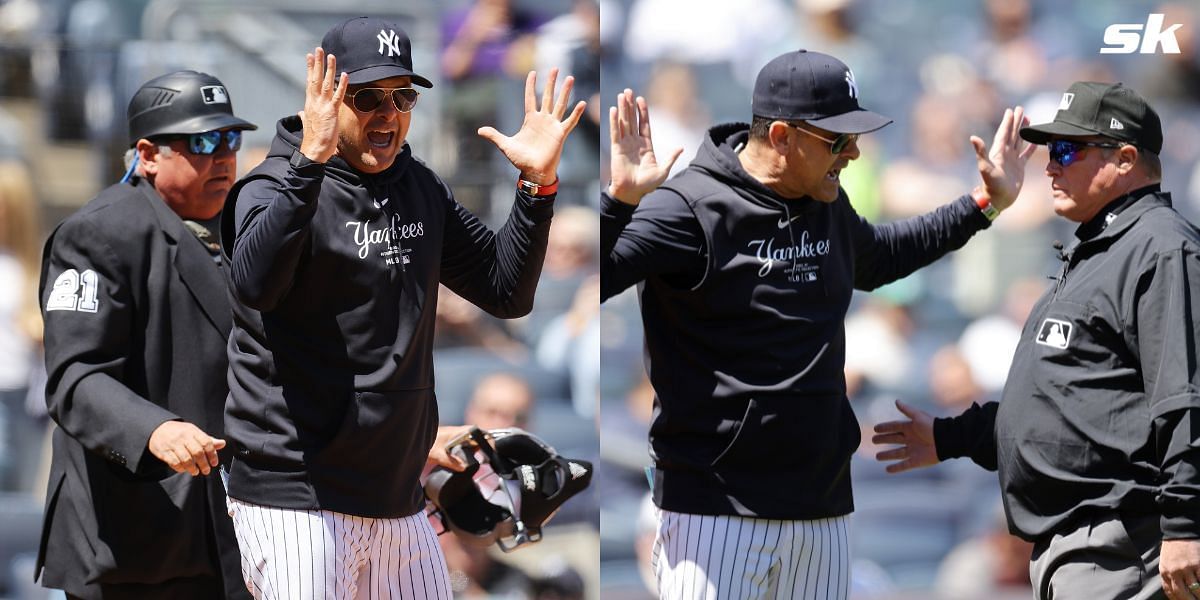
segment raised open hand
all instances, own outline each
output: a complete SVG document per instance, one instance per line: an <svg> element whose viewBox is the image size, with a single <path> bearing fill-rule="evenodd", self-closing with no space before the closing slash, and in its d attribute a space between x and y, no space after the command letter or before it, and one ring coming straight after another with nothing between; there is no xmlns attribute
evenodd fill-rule
<svg viewBox="0 0 1200 600"><path fill-rule="evenodd" d="M478 134L496 145L509 161L520 171L522 179L541 185L551 185L556 179L557 168L565 141L568 135L576 126L586 107L586 102L580 100L568 115L566 110L575 79L569 76L565 79L561 92L556 97L555 90L558 68L550 70L539 108L535 92L536 72L532 70L527 76L525 88L525 116L520 130L510 137L489 126L481 127Z"/></svg>
<svg viewBox="0 0 1200 600"><path fill-rule="evenodd" d="M648 108L645 99L639 95L636 99L636 111L633 91L627 88L617 96L617 105L609 109L609 124L611 147L610 163L612 181L608 194L626 204L637 205L642 197L662 184L669 174L672 166L683 152L682 148L675 149L665 163L658 163L653 147Z"/></svg>
<svg viewBox="0 0 1200 600"><path fill-rule="evenodd" d="M335 55L326 56L322 48L318 46L313 52L306 55L307 72L304 109L298 113L303 125L303 138L300 149L301 153L310 160L323 163L335 154L338 140L337 121L338 111L346 92L348 74L342 73L338 79Z"/></svg>
<svg viewBox="0 0 1200 600"><path fill-rule="evenodd" d="M983 140L976 136L971 136L970 140L976 152L978 168L986 191L993 206L999 210L1004 210L1012 204L1018 195L1023 183L1026 162L1035 149L1033 145L1023 142L1019 135L1020 128L1029 124L1020 105L1014 109L1006 109L1002 121L995 134L990 153L985 155L985 146Z"/></svg>

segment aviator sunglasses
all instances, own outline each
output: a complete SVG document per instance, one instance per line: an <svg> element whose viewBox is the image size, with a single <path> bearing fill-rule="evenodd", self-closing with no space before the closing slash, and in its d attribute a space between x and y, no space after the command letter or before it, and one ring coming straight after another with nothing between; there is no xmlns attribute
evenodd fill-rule
<svg viewBox="0 0 1200 600"><path fill-rule="evenodd" d="M356 111L365 113L374 111L382 105L386 97L390 95L394 105L399 112L406 113L413 109L419 96L419 92L409 86L399 88L362 88L349 94L351 105Z"/></svg>
<svg viewBox="0 0 1200 600"><path fill-rule="evenodd" d="M857 140L859 134L841 134L832 140L824 137L814 132L793 123L784 123L800 131L818 139L826 143L830 144L830 150L832 154L839 154L853 141Z"/></svg>
<svg viewBox="0 0 1200 600"><path fill-rule="evenodd" d="M238 151L242 144L242 130L229 130L225 131L215 130L196 134L170 136L164 139L173 140L186 140L188 151L194 155L212 155L219 149L223 137L227 148L232 151Z"/></svg>
<svg viewBox="0 0 1200 600"><path fill-rule="evenodd" d="M1072 164L1080 158L1080 153L1084 147L1120 148L1122 144L1062 140L1055 140L1047 143L1050 160L1065 168Z"/></svg>

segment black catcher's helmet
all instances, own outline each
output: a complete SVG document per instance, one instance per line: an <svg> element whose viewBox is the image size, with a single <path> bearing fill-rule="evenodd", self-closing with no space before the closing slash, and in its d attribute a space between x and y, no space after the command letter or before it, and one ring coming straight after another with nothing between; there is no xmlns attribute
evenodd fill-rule
<svg viewBox="0 0 1200 600"><path fill-rule="evenodd" d="M507 553L524 544L539 541L542 527L565 501L590 485L592 466L590 462L560 457L553 448L535 436L518 428L498 429L485 432L473 427L467 434L448 444L448 451L464 460L468 467L460 473L438 466L427 477L424 487L428 501L427 510L432 517L440 519L445 529L471 545L486 546L495 543Z"/></svg>

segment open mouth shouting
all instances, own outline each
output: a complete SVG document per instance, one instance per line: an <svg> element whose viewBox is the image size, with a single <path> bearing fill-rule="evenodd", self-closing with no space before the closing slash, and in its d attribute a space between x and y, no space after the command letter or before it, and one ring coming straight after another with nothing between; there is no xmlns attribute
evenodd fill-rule
<svg viewBox="0 0 1200 600"><path fill-rule="evenodd" d="M367 140L369 145L376 148L387 148L391 146L396 134L395 130L369 130L367 133Z"/></svg>

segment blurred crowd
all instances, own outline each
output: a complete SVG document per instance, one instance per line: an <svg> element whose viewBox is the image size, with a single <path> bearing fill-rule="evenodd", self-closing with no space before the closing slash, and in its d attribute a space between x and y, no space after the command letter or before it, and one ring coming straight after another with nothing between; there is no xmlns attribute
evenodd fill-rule
<svg viewBox="0 0 1200 600"><path fill-rule="evenodd" d="M854 70L862 106L895 119L893 125L858 139L862 154L840 176L855 210L876 224L924 213L967 192L979 181L969 135L990 139L1006 107L1024 105L1033 124L1051 120L1066 86L1077 80L1122 81L1142 93L1161 114L1165 127L1163 189L1173 192L1176 208L1194 222L1200 213L1200 52L1195 39L1200 9L1195 3L1005 0L958 2L950 0L601 0L601 55L605 109L626 86L648 99L658 155L685 148L675 171L684 168L712 123L750 120L751 85L762 64L785 51L804 48L835 55ZM1030 159L1022 196L993 225L963 249L908 278L871 293L857 293L846 322L848 390L865 440L852 463L856 511L852 517L853 598L1027 598L1029 545L1007 534L995 475L963 459L900 475L886 475L868 439L874 423L901 418L892 401L902 399L938 416L957 415L974 402L998 399L1025 317L1059 264L1055 242L1070 243L1074 225L1053 216L1044 147ZM642 368L642 336L636 290L630 290L601 307L601 426L603 441L597 483L605 492L601 510L603 592L606 598L650 598L647 560L654 534L653 507L647 503L648 427L654 397ZM1106 27L1115 23L1145 23L1150 13L1163 13L1166 28L1175 23L1180 54L1100 54Z"/></svg>
<svg viewBox="0 0 1200 600"><path fill-rule="evenodd" d="M134 90L151 77L184 67L212 73L226 82L238 112L261 127L245 138L238 169L244 174L264 156L278 118L294 113L303 105L304 56L333 22L361 14L384 15L402 22L413 39L414 61L434 82L415 109L409 143L448 183L459 201L495 230L508 213L518 173L475 130L489 124L508 134L520 128L525 75L536 68L541 84L551 66L575 77L575 98L589 100L589 113L564 150L551 237L533 313L515 322L494 319L443 287L437 311L436 383L442 423L474 423L485 428L520 427L541 437L563 456L595 460L600 450L595 420L599 399L598 172L599 144L599 6L595 0L321 1L265 1L252 4L227 0L0 0L0 598L47 598L31 579L46 483L48 419L44 407L40 320L36 293L42 243L50 229L102 189L120 179L127 140L124 110ZM440 536L457 598L565 599L598 597L598 512L594 488L569 501L546 529L544 541L512 554L460 545L452 535Z"/></svg>

